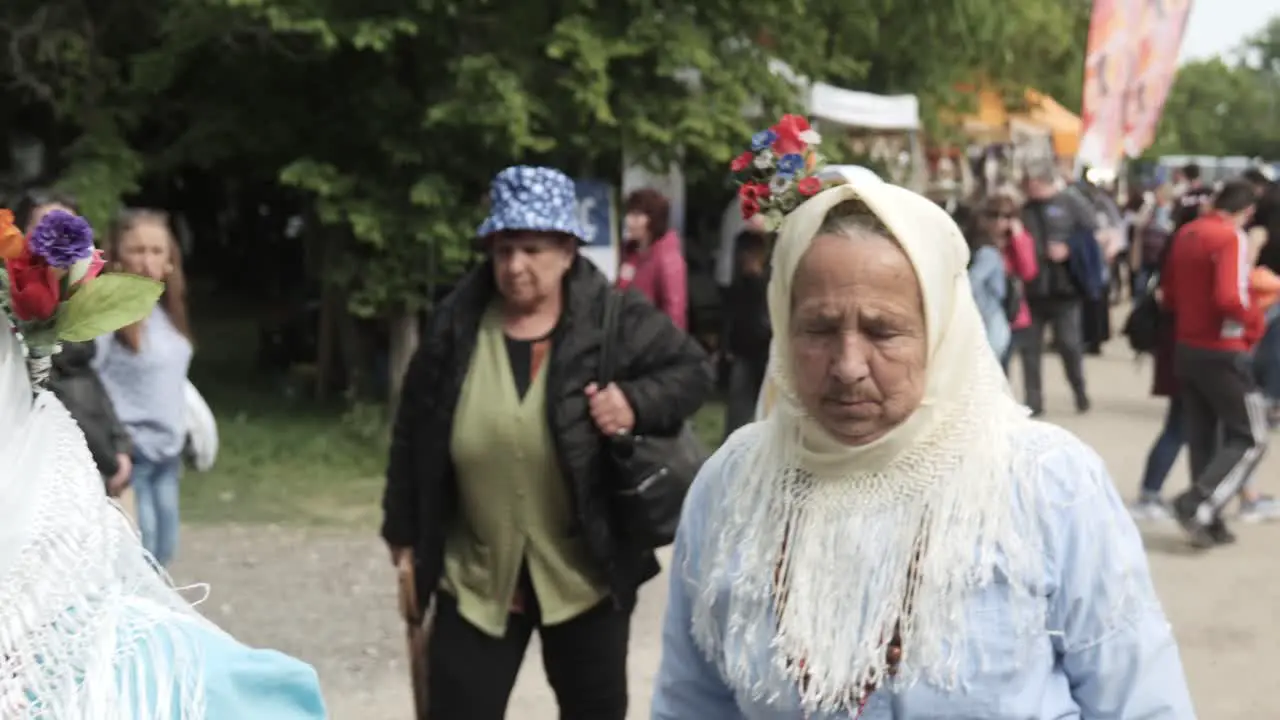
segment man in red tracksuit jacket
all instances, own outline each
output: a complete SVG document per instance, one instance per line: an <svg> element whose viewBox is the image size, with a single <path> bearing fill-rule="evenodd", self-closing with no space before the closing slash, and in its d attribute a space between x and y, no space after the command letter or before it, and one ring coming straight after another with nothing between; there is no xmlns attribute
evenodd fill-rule
<svg viewBox="0 0 1280 720"><path fill-rule="evenodd" d="M1175 514L1196 547L1205 548L1235 541L1220 515L1223 508L1255 470L1265 450L1267 438L1265 401L1255 386L1249 351L1264 332L1263 311L1250 302L1248 283L1250 268L1248 240L1243 230L1253 212L1257 194L1246 181L1227 183L1213 200L1213 209L1180 229L1171 242L1160 285L1164 307L1173 315L1176 341L1174 368L1181 387L1193 482L1191 487L1174 501Z"/></svg>

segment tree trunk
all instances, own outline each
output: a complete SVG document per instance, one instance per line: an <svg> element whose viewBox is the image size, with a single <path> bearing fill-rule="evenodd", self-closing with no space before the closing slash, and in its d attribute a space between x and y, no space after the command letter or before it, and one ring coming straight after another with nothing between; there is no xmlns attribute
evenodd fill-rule
<svg viewBox="0 0 1280 720"><path fill-rule="evenodd" d="M420 342L420 331L417 313L402 309L393 314L389 321L389 362L388 405L390 417L394 418L397 410L405 375L410 361Z"/></svg>
<svg viewBox="0 0 1280 720"><path fill-rule="evenodd" d="M337 337L345 374L345 395L349 402L365 401L372 397L368 372L370 365L370 343L366 333L362 329L356 317L352 315L348 308L348 295L344 292L339 295L337 315Z"/></svg>
<svg viewBox="0 0 1280 720"><path fill-rule="evenodd" d="M341 305L341 291L326 279L323 283L321 303L318 320L317 345L317 363L315 397L320 400L326 400L333 385L338 356L337 349L338 317L344 310Z"/></svg>
<svg viewBox="0 0 1280 720"><path fill-rule="evenodd" d="M322 227L316 214L309 210L306 217L304 249L308 275L319 279L321 290L321 304L318 318L315 398L326 401L333 386L339 359L338 348L339 322L341 314L345 312L343 305L343 291L331 280L330 271L334 256L335 237L333 231Z"/></svg>

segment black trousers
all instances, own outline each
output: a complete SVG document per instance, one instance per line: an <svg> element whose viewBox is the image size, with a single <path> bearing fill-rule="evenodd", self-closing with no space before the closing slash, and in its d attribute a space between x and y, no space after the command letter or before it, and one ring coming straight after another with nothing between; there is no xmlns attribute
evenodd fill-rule
<svg viewBox="0 0 1280 720"><path fill-rule="evenodd" d="M1105 296L1097 299L1086 299L1082 301L1081 309L1082 343L1084 352L1094 355L1100 354L1102 344L1109 340L1111 335L1110 320L1110 306L1108 300Z"/></svg>
<svg viewBox="0 0 1280 720"><path fill-rule="evenodd" d="M428 646L428 676L429 716L431 720L505 720L508 703L534 629L540 633L544 669L558 701L561 720L625 720L628 704L626 661L629 641L630 613L617 609L610 599L568 622L542 627L536 605L521 614L510 614L505 637L495 638L482 632L459 615L456 599L444 592L437 593L435 614Z"/></svg>
<svg viewBox="0 0 1280 720"><path fill-rule="evenodd" d="M1268 440L1265 399L1255 386L1249 357L1243 353L1210 350L1178 345L1175 352L1175 372L1180 383L1193 483L1188 493L1196 500L1196 519L1205 526L1216 520L1225 506L1251 476L1262 459Z"/></svg>
<svg viewBox="0 0 1280 720"><path fill-rule="evenodd" d="M1042 365L1045 331L1047 327L1052 327L1057 349L1061 356L1067 378L1072 388L1078 405L1088 401L1083 371L1083 353L1081 331L1082 318L1081 302L1077 300L1055 300L1029 303L1032 322L1017 348L1023 369L1026 405L1034 411L1043 412Z"/></svg>

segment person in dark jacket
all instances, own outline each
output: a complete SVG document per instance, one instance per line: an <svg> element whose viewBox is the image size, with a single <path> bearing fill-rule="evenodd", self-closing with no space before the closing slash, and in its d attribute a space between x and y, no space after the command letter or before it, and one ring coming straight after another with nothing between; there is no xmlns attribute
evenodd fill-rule
<svg viewBox="0 0 1280 720"><path fill-rule="evenodd" d="M737 275L728 293L724 309L725 319L724 342L728 354L729 368L725 423L725 437L754 420L757 403L766 372L772 332L767 307L767 285L768 243L765 234L745 230L736 240Z"/></svg>
<svg viewBox="0 0 1280 720"><path fill-rule="evenodd" d="M1280 275L1280 187L1264 178L1246 176L1259 190L1258 204L1248 230L1251 246L1259 248L1256 264ZM1255 350L1254 367L1256 380L1268 399L1268 420L1272 427L1280 426L1280 306L1272 306L1266 310L1266 331Z"/></svg>
<svg viewBox="0 0 1280 720"><path fill-rule="evenodd" d="M95 370L90 366L95 350L94 343L64 343L60 352L54 356L50 382L50 388L79 425L96 464L103 477L106 490L111 497L120 498L129 485L132 468L131 455L132 445L127 432L118 419L110 399ZM16 222L29 233L50 212L57 210L78 214L79 209L75 199L68 194L49 190L35 189L26 193L17 207Z"/></svg>
<svg viewBox="0 0 1280 720"><path fill-rule="evenodd" d="M131 445L128 433L118 419L111 401L96 372L91 366L96 344L90 342L78 343L64 343L60 352L54 355L49 387L76 421L84 435L94 461L103 477L107 493L112 497L119 497L128 486L132 468L130 457Z"/></svg>
<svg viewBox="0 0 1280 720"><path fill-rule="evenodd" d="M622 294L613 346L616 382L600 388L595 383L602 342L603 307L613 290L603 274L576 252L582 236L572 180L550 168L514 167L501 171L492 183L490 215L478 231L488 261L465 277L433 314L420 347L407 371L392 438L381 532L398 566L411 552L421 603L434 599L435 614L427 653L429 714L433 720L501 720L532 633L540 633L545 670L565 720L625 720L627 709L627 655L630 619L638 587L660 570L653 551L630 540L614 517L615 487L605 468L605 438L616 434L673 435L708 397L713 385L710 363L698 344L635 290Z"/></svg>
<svg viewBox="0 0 1280 720"><path fill-rule="evenodd" d="M1174 232L1201 216L1202 212L1213 197L1213 190L1211 186L1204 184L1201 178L1201 170L1198 164L1189 163L1181 170L1187 184L1178 197L1173 212Z"/></svg>
<svg viewBox="0 0 1280 720"><path fill-rule="evenodd" d="M1084 353L1091 355L1101 355L1103 345L1111 338L1110 311L1108 292L1112 261L1119 255L1125 239L1123 235L1123 219L1119 208L1109 193L1084 178L1068 186L1066 192L1074 195L1077 203L1092 213L1096 223L1091 231L1081 227L1075 235L1077 242L1073 244L1086 252L1072 252L1070 268L1082 290L1082 334Z"/></svg>
<svg viewBox="0 0 1280 720"><path fill-rule="evenodd" d="M1157 344L1153 353L1153 380L1151 396L1168 399L1164 423L1148 454L1142 477L1139 497L1130 509L1135 520L1173 520L1172 510L1161 496L1162 489L1186 442L1185 424L1182 403L1174 367L1175 336L1173 318L1166 313L1158 327Z"/></svg>
<svg viewBox="0 0 1280 720"><path fill-rule="evenodd" d="M1046 327L1052 327L1056 346L1062 358L1065 372L1074 394L1077 412L1085 412L1091 407L1085 385L1083 365L1082 306L1087 291L1072 272L1071 243L1083 232L1092 233L1097 225L1092 210L1071 193L1061 191L1057 186L1058 170L1051 160L1028 163L1025 178L1026 201L1022 210L1022 224L1034 239L1039 270L1034 280L1025 285L1025 295L1033 322L1019 351L1024 373L1025 401L1035 416L1044 412L1041 365Z"/></svg>

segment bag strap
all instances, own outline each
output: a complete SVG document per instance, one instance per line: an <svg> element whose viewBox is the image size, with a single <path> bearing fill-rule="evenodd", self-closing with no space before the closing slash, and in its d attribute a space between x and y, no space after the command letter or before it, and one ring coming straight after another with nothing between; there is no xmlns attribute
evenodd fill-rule
<svg viewBox="0 0 1280 720"><path fill-rule="evenodd" d="M600 347L600 355L596 381L599 387L603 388L613 381L616 369L615 344L621 301L621 295L611 287L608 291L603 312L602 331L603 335Z"/></svg>

